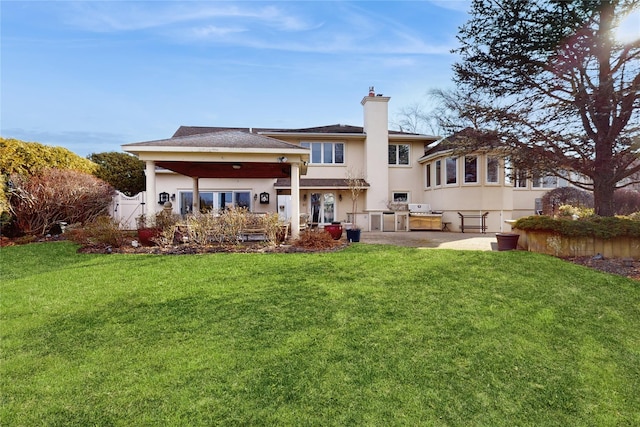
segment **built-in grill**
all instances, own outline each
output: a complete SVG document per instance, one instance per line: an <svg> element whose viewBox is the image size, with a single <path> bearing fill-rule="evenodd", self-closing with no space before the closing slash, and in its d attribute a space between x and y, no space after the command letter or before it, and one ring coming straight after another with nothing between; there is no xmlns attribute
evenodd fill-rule
<svg viewBox="0 0 640 427"><path fill-rule="evenodd" d="M409 212L410 212L410 216L422 216L425 214L431 214L431 208L430 204L408 204Z"/></svg>
<svg viewBox="0 0 640 427"><path fill-rule="evenodd" d="M409 230L433 230L442 231L442 212L434 213L431 209L430 204L409 204Z"/></svg>

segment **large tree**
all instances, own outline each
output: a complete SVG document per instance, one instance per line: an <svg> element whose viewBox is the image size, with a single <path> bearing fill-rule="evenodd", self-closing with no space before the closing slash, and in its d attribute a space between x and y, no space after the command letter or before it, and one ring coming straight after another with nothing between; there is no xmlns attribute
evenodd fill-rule
<svg viewBox="0 0 640 427"><path fill-rule="evenodd" d="M572 181L578 186L593 191L596 211L599 215L610 216L614 214L613 196L615 189L639 182L640 168L638 153L640 146L640 38L626 43L615 38L615 30L629 13L640 8L640 0L473 0L470 21L461 27L458 38L461 44L456 51L462 59L454 65L455 80L461 93L473 94L475 101L473 116L482 128L491 130L491 136L510 149L517 166L540 172L560 174L564 171L574 171L570 178L580 175L584 178Z"/></svg>

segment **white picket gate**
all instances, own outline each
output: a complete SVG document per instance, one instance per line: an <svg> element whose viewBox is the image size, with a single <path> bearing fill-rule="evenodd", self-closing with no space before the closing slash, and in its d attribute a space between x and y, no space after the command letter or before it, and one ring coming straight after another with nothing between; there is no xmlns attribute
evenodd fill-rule
<svg viewBox="0 0 640 427"><path fill-rule="evenodd" d="M118 222L121 228L127 230L133 230L137 229L136 219L147 212L145 206L146 198L146 192L142 192L132 197L127 196L120 192L119 192L113 197L110 209L110 214L114 220Z"/></svg>

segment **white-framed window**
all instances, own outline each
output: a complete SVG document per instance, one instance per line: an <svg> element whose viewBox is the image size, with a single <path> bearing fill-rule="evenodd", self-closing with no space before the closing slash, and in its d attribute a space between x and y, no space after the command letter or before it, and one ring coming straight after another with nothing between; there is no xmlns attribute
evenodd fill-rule
<svg viewBox="0 0 640 427"><path fill-rule="evenodd" d="M251 205L251 195L250 191L199 191L200 205L200 212L205 213L217 210L223 210L233 206L237 207L250 209ZM180 214L189 214L193 212L193 191L179 191Z"/></svg>
<svg viewBox="0 0 640 427"><path fill-rule="evenodd" d="M409 201L409 193L407 192L393 192L392 194L392 198L394 203L408 203Z"/></svg>
<svg viewBox="0 0 640 427"><path fill-rule="evenodd" d="M543 176L534 175L532 179L532 188L557 188L559 183L558 177L549 175Z"/></svg>
<svg viewBox="0 0 640 427"><path fill-rule="evenodd" d="M516 169L512 168L510 159L506 157L505 162L505 185L510 185L516 188L527 188L527 174L525 170Z"/></svg>
<svg viewBox="0 0 640 427"><path fill-rule="evenodd" d="M513 171L513 186L516 188L526 188L527 186L527 175L526 171L517 169Z"/></svg>
<svg viewBox="0 0 640 427"><path fill-rule="evenodd" d="M310 161L311 164L344 164L344 143L326 142L301 142L301 147L309 148L311 152Z"/></svg>
<svg viewBox="0 0 640 427"><path fill-rule="evenodd" d="M442 174L442 161L440 160L436 160L435 163L435 185L439 187L442 183L441 184Z"/></svg>
<svg viewBox="0 0 640 427"><path fill-rule="evenodd" d="M464 156L464 183L478 183L478 156Z"/></svg>
<svg viewBox="0 0 640 427"><path fill-rule="evenodd" d="M431 164L429 163L425 165L425 186L426 188L430 188L431 186Z"/></svg>
<svg viewBox="0 0 640 427"><path fill-rule="evenodd" d="M448 185L452 185L457 184L457 157L447 157L445 161L445 165L446 183Z"/></svg>
<svg viewBox="0 0 640 427"><path fill-rule="evenodd" d="M486 156L486 182L490 184L495 184L499 183L499 158L496 156Z"/></svg>
<svg viewBox="0 0 640 427"><path fill-rule="evenodd" d="M388 149L388 165L409 165L410 153L410 145L406 144L389 144Z"/></svg>

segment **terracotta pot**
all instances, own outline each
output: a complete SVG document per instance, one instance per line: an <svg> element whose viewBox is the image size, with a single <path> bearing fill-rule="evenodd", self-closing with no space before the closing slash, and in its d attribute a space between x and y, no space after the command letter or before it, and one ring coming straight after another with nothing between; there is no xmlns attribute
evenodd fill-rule
<svg viewBox="0 0 640 427"><path fill-rule="evenodd" d="M139 243L145 246L155 246L153 239L159 236L161 232L161 230L157 228L139 228L137 231Z"/></svg>
<svg viewBox="0 0 640 427"><path fill-rule="evenodd" d="M332 237L334 240L338 240L341 238L343 229L341 224L329 224L324 226L324 230L328 232Z"/></svg>

